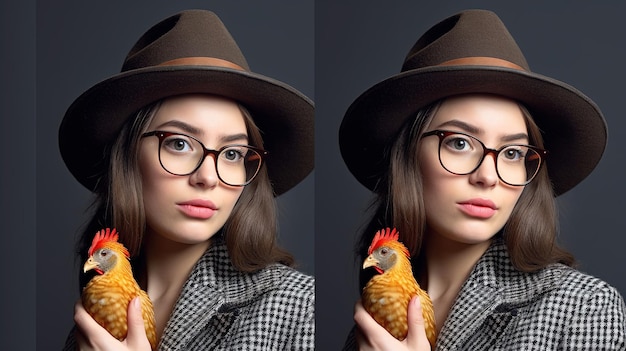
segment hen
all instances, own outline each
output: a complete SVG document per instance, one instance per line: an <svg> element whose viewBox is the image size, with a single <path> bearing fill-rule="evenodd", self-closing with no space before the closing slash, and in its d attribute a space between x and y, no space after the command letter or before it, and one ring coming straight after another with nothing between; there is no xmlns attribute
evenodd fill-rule
<svg viewBox="0 0 626 351"><path fill-rule="evenodd" d="M399 234L396 229L386 228L377 232L368 250L368 257L364 260L363 269L374 267L379 274L373 276L362 290L362 302L364 307L373 318L398 340L402 340L406 338L408 332L407 315L408 305L412 297L417 295L420 299L425 323L426 334L430 344L434 348L436 340L436 330L433 306L430 298L426 291L422 290L413 276L408 249L398 240Z"/></svg>
<svg viewBox="0 0 626 351"><path fill-rule="evenodd" d="M121 341L127 337L127 310L130 302L134 297L140 296L143 317L147 336L152 349L156 350L157 344L156 340L155 321L152 303L145 291L141 290L132 273L128 250L118 241L118 234L115 229L111 230L107 228L96 233L88 253L89 257L84 265L84 272L94 269L98 273L87 283L82 293L82 304L90 315L116 338Z"/></svg>

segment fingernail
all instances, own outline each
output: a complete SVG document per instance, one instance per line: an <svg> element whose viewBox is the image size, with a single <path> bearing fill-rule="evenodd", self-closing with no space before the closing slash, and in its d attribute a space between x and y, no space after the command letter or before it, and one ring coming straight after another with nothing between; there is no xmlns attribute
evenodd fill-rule
<svg viewBox="0 0 626 351"><path fill-rule="evenodd" d="M413 299L414 301L412 302L416 305L415 306L419 307L421 304L421 299L418 297L414 297Z"/></svg>

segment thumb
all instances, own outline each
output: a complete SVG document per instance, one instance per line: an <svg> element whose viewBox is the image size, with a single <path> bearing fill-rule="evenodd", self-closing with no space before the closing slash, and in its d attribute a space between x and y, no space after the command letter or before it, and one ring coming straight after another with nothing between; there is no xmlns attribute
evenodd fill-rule
<svg viewBox="0 0 626 351"><path fill-rule="evenodd" d="M150 349L150 347L146 334L141 306L141 301L139 297L135 297L129 304L128 309L128 316L127 321L128 329L126 342L131 349Z"/></svg>
<svg viewBox="0 0 626 351"><path fill-rule="evenodd" d="M407 320L408 318L408 332L406 340L411 349L416 349L423 350L430 349L430 345L426 335L424 318L421 304L421 300L419 296L415 296L409 301Z"/></svg>

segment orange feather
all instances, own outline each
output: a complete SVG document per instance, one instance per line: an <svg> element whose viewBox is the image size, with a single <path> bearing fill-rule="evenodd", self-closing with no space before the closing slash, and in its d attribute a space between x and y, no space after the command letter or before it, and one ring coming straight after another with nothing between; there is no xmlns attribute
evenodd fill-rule
<svg viewBox="0 0 626 351"><path fill-rule="evenodd" d="M156 350L157 345L154 314L152 303L146 292L141 289L133 276L129 258L129 252L118 240L118 234L115 229L111 230L107 228L96 233L88 253L89 257L84 266L85 272L92 269L99 273L90 280L84 288L81 296L83 305L89 314L102 326L120 341L125 339L127 335L127 310L130 302L134 297L140 296L143 317L147 335L152 349Z"/></svg>
<svg viewBox="0 0 626 351"><path fill-rule="evenodd" d="M433 349L436 341L436 327L432 302L426 291L421 289L413 275L408 248L398 241L400 235L396 229L387 228L377 232L368 250L368 256L364 262L363 268L373 267L380 273L371 278L362 291L362 302L364 307L372 317L397 339L402 340L406 338L408 331L407 313L409 301L414 295L420 298L426 330L426 334Z"/></svg>

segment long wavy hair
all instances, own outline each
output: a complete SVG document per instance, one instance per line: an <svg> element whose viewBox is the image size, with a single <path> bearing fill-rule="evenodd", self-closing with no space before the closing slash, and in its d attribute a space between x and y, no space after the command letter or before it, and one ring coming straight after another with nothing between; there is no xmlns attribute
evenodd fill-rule
<svg viewBox="0 0 626 351"><path fill-rule="evenodd" d="M127 248L134 259L141 260L142 243L146 228L146 219L143 201L142 182L138 161L140 139L161 106L162 100L143 108L123 126L120 134L108 151L110 155L109 170L98 183L98 187L95 191L95 199L92 205L93 215L85 227L77 243L77 255L83 263L87 258L87 251L96 232L104 227L115 227L120 234L120 240ZM263 166L251 184L245 186L226 223L214 237L223 236L226 243L233 266L243 272L254 272L276 262L291 266L295 265L293 256L279 246L276 237L278 224L275 198L266 167ZM263 149L263 143L260 131L248 110L242 105L238 104L245 121L250 145ZM91 277L80 272L80 287L84 286Z"/></svg>
<svg viewBox="0 0 626 351"><path fill-rule="evenodd" d="M420 137L432 120L443 100L441 100L418 111L417 115L405 125L388 151L389 166L388 171L379 181L371 207L372 217L365 225L356 248L358 257L362 260L367 256L367 250L376 231L385 227L396 227L399 231L403 242L408 248L411 254L413 264L423 261L422 252L422 245L427 226L423 196L423 183L420 165L419 151L421 146ZM573 256L557 244L558 220L555 197L546 165L544 164L533 181L525 186L506 224L496 236L502 237L507 247L513 265L520 271L529 272L535 271L557 262L571 266L575 264ZM529 136L529 143L543 149L543 140L540 129L535 123L527 108L518 103L524 117ZM360 283L362 287L371 277L372 271L361 270Z"/></svg>

